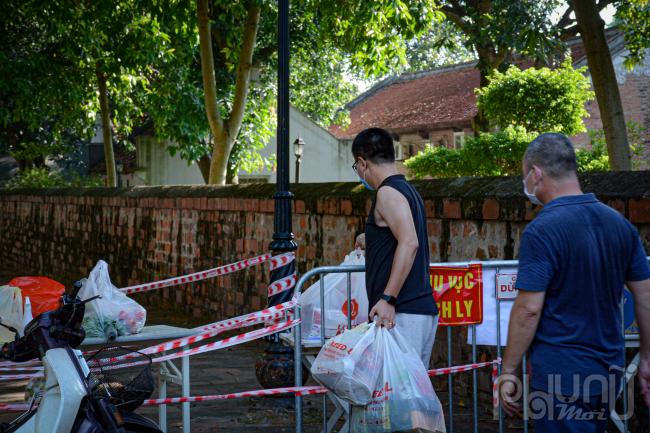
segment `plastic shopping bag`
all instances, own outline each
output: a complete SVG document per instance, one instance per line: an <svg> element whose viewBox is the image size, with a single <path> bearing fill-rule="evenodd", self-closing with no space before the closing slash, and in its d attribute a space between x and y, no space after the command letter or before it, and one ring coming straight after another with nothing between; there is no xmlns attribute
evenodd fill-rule
<svg viewBox="0 0 650 433"><path fill-rule="evenodd" d="M105 337L110 340L114 340L117 336L134 334L139 333L144 326L146 318L146 310L134 300L128 297L111 283L106 262L100 260L90 273L89 277L85 279L78 296L84 300L98 295L102 297L87 303L83 324L87 337Z"/></svg>
<svg viewBox="0 0 650 433"><path fill-rule="evenodd" d="M342 273L338 274L329 274L324 277L325 297L325 337L329 338L344 332L347 328L347 317L348 313L347 302L347 274ZM320 338L321 328L320 280L308 288L301 296L299 301L301 306L303 319L302 334L302 339ZM365 284L365 273L361 272L351 273L351 322L353 327L368 321L368 301ZM363 254L359 249L348 254L341 265L365 265L365 260Z"/></svg>
<svg viewBox="0 0 650 433"><path fill-rule="evenodd" d="M24 327L23 320L23 315L22 296L20 288L7 285L5 286L0 286L0 318L3 324L13 327L20 333L22 333ZM3 327L0 327L0 343L14 341L15 336L14 333Z"/></svg>
<svg viewBox="0 0 650 433"><path fill-rule="evenodd" d="M21 277L17 277L11 280L8 285L21 288L23 302L28 296L31 302L32 316L36 317L44 312L55 310L59 307L60 299L65 290L64 285L56 281L46 277L34 276L25 276Z"/></svg>
<svg viewBox="0 0 650 433"><path fill-rule="evenodd" d="M364 323L327 341L319 353L311 368L311 373L315 380L332 391L339 397L352 403L364 405L371 401L378 374L381 370L381 359L372 347L375 342L378 329L375 324Z"/></svg>
<svg viewBox="0 0 650 433"><path fill-rule="evenodd" d="M373 389L372 399L366 406L353 406L351 419L353 433L381 433L415 431L425 433L446 431L444 416L440 402L433 388L431 381L419 356L397 330L377 327L375 343L372 347L379 351L382 359L380 371Z"/></svg>

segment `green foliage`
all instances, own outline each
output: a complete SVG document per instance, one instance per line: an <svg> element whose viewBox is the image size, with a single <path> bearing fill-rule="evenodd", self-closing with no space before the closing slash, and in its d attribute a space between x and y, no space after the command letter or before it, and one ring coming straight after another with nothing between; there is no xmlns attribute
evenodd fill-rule
<svg viewBox="0 0 650 433"><path fill-rule="evenodd" d="M595 97L590 88L589 80L583 74L586 68L575 70L567 59L560 68L552 70L548 68L530 68L523 71L513 65L504 73L496 71L491 75L489 85L477 90L477 104L494 126L505 128L509 126L521 126L530 131L561 132L570 136L585 131L583 118L589 116L584 104Z"/></svg>
<svg viewBox="0 0 650 433"><path fill-rule="evenodd" d="M616 2L617 9L615 17L619 25L619 29L623 32L628 53L625 62L626 66L630 69L643 62L647 48L650 48L650 0L620 0Z"/></svg>
<svg viewBox="0 0 650 433"><path fill-rule="evenodd" d="M522 157L529 143L535 138L536 134L526 132L522 127L509 127L504 130L494 133L482 133L477 137L467 137L464 146L459 149L451 149L444 147L429 147L422 152L408 159L405 163L410 175L417 178L429 176L435 178L443 178L465 176L499 176L520 174Z"/></svg>
<svg viewBox="0 0 650 433"><path fill-rule="evenodd" d="M67 178L62 174L58 172L52 172L46 167L38 167L36 168L30 168L23 171L18 175L7 182L6 188L44 188L67 187L84 187L103 186L103 181L101 177L82 177L77 175Z"/></svg>
<svg viewBox="0 0 650 433"><path fill-rule="evenodd" d="M609 171L610 167L607 151L605 135L602 129L596 130L587 130L590 143L589 148L579 149L576 150L576 155L578 162L578 170L586 172L593 171ZM632 120L626 123L633 170L639 170L648 169L648 161L646 157L646 143L648 138L647 129Z"/></svg>

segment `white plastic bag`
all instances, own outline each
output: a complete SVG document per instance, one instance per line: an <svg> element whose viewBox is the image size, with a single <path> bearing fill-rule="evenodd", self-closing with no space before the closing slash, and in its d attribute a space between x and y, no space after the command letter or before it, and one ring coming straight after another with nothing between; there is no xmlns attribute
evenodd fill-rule
<svg viewBox="0 0 650 433"><path fill-rule="evenodd" d="M139 333L144 326L146 318L146 310L135 301L123 293L111 283L106 262L100 260L90 273L89 277L85 280L78 296L83 300L99 295L102 297L87 303L83 324L87 337L105 337L112 340L121 335L127 335Z"/></svg>
<svg viewBox="0 0 650 433"><path fill-rule="evenodd" d="M23 315L22 294L20 288L9 286L0 286L0 317L3 324L13 327L21 334L24 328ZM4 327L0 327L0 343L14 341L15 335L10 331Z"/></svg>
<svg viewBox="0 0 650 433"><path fill-rule="evenodd" d="M352 433L383 433L409 431L416 431L424 433L442 432L446 431L442 407L419 355L397 330L377 327L375 343L369 347L379 352L379 356L382 360L377 379L374 386L371 400L366 406L353 406L351 415Z"/></svg>
<svg viewBox="0 0 650 433"><path fill-rule="evenodd" d="M376 351L369 349L376 339L377 328L375 324L364 323L327 341L319 353L311 368L311 373L315 380L332 391L338 396L354 404L366 404L371 400L378 373L381 369L381 359Z"/></svg>
<svg viewBox="0 0 650 433"><path fill-rule="evenodd" d="M325 337L329 338L342 333L347 329L347 274L341 273L339 274L329 274L324 276L325 298ZM299 301L302 311L302 339L320 338L321 328L320 280L302 293ZM351 316L352 328L368 320L368 301L365 284L365 273L361 272L351 273ZM361 250L356 250L347 255L341 265L365 265L365 259Z"/></svg>

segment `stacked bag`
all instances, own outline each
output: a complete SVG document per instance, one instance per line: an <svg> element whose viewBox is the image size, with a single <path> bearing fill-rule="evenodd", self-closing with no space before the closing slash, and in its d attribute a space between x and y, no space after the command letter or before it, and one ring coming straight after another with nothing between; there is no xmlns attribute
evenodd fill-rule
<svg viewBox="0 0 650 433"><path fill-rule="evenodd" d="M353 433L379 433L415 431L426 433L446 432L442 407L436 395L426 369L417 353L396 328L389 330L374 323L370 324L365 323L359 326L327 341L312 366L311 373L316 380L335 394L353 405L351 419Z"/></svg>

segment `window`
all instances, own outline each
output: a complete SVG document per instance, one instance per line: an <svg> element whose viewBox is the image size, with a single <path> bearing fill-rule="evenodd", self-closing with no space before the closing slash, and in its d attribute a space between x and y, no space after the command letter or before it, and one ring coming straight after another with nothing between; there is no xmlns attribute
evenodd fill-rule
<svg viewBox="0 0 650 433"><path fill-rule="evenodd" d="M398 161L402 161L406 159L410 156L410 145L406 144L395 143L395 160Z"/></svg>
<svg viewBox="0 0 650 433"><path fill-rule="evenodd" d="M456 149L459 149L463 147L465 142L465 134L462 130L461 132L454 132L454 145Z"/></svg>

